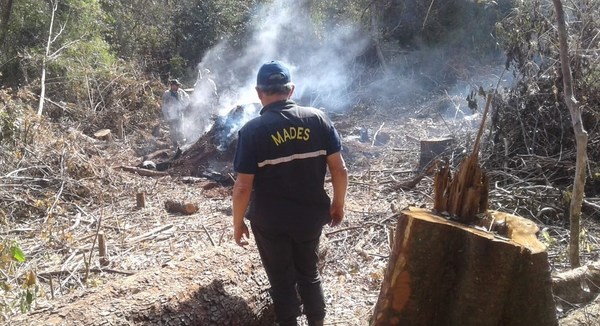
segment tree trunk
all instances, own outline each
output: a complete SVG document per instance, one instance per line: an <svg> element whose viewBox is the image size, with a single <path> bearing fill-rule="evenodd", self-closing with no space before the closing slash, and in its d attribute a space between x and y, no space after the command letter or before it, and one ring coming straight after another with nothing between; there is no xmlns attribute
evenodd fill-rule
<svg viewBox="0 0 600 326"><path fill-rule="evenodd" d="M379 60L382 69L385 73L388 70L386 60L382 51L380 41L380 17L383 13L380 2L378 1L372 1L370 5L371 13L370 21L371 23L371 32L378 60Z"/></svg>
<svg viewBox="0 0 600 326"><path fill-rule="evenodd" d="M583 126L581 112L582 110L574 94L568 49L567 34L563 7L561 0L553 0L556 12L560 49L560 58L564 92L564 100L570 112L576 141L576 168L570 207L570 228L569 259L572 267L580 267L579 247L580 237L580 224L581 210L584 194L584 190L586 178L587 156L587 149L588 135Z"/></svg>
<svg viewBox="0 0 600 326"><path fill-rule="evenodd" d="M11 14L12 12L13 0L4 0L6 1L2 1L3 7L2 11L2 15L0 23L0 49L4 48L3 47L4 41L8 30L8 26L10 19Z"/></svg>
<svg viewBox="0 0 600 326"><path fill-rule="evenodd" d="M71 326L122 325L272 325L273 320L272 305L267 291L269 284L262 268L256 268L260 263L258 256L229 244L228 246L207 249L194 256L186 258L175 256L173 260L160 267L153 268L94 288L86 289L84 293L75 293L51 302L53 307L17 317L11 325L67 325Z"/></svg>
<svg viewBox="0 0 600 326"><path fill-rule="evenodd" d="M51 1L52 7L51 21L50 22L48 38L46 46L45 52L42 63L42 69L40 83L41 88L38 109L37 114L38 116L42 114L44 105L45 97L45 87L46 71L47 61L50 53L50 49L52 42L53 29L55 14L57 10L58 6L58 0Z"/></svg>
<svg viewBox="0 0 600 326"><path fill-rule="evenodd" d="M558 325L551 288L550 270L544 245L539 242L535 235L539 228L530 221L513 215L497 212L490 212L491 221L505 226L508 239L446 219L421 209L411 209L402 213L399 218L392 251L382 287L372 320L372 325L450 325L473 326L490 325L531 326Z"/></svg>

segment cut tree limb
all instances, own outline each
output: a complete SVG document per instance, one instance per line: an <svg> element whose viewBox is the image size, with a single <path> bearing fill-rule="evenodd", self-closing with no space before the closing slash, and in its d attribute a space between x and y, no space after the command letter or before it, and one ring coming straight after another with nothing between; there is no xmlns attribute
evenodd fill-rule
<svg viewBox="0 0 600 326"><path fill-rule="evenodd" d="M170 174L168 173L163 171L159 171L149 170L141 168L125 166L120 166L116 168L119 168L125 171L135 173L140 175L143 176L155 177L160 176L167 176Z"/></svg>

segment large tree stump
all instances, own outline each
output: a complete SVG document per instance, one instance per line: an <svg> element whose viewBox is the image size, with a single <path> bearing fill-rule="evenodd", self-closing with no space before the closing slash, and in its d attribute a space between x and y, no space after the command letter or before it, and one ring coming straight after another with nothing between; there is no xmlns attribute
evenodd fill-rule
<svg viewBox="0 0 600 326"><path fill-rule="evenodd" d="M491 211L487 220L504 226L506 237L455 222L421 209L410 209L399 216L392 252L371 325L447 325L474 326L489 325L532 326L557 325L550 270L544 245L536 239L537 226L530 221L513 215Z"/></svg>

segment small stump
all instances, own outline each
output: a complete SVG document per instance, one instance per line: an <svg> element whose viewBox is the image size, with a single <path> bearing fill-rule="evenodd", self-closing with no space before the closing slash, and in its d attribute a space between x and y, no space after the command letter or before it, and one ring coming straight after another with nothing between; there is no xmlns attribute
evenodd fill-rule
<svg viewBox="0 0 600 326"><path fill-rule="evenodd" d="M454 138L437 138L433 139L420 140L420 150L419 169L424 169L437 159L442 155L448 152L448 149L454 144L455 140Z"/></svg>

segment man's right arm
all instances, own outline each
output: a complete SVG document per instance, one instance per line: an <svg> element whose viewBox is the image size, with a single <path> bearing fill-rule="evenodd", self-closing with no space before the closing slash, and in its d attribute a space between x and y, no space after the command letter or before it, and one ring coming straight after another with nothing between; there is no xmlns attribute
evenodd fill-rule
<svg viewBox="0 0 600 326"><path fill-rule="evenodd" d="M348 182L348 174L346 166L340 151L327 156L327 164L331 174L333 189L333 197L330 210L330 214L332 219L331 226L336 226L340 224L344 217L344 209L347 190Z"/></svg>
<svg viewBox="0 0 600 326"><path fill-rule="evenodd" d="M233 214L234 238L235 242L242 247L248 243L243 237L249 238L249 232L244 220L244 216L249 204L253 186L254 174L247 174L239 173L235 181L232 198Z"/></svg>

